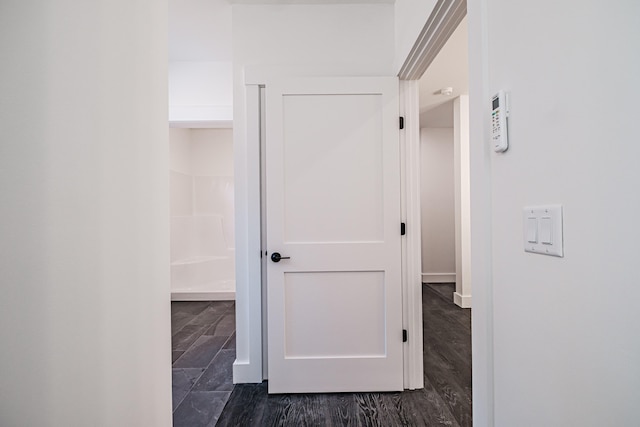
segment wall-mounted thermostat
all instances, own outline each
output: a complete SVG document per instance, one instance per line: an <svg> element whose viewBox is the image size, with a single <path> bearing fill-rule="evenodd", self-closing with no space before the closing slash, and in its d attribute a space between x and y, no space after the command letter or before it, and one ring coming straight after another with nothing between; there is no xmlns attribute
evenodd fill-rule
<svg viewBox="0 0 640 427"><path fill-rule="evenodd" d="M505 92L501 90L492 97L491 120L491 135L494 151L499 152L505 152L508 148L508 123L509 109L507 95Z"/></svg>

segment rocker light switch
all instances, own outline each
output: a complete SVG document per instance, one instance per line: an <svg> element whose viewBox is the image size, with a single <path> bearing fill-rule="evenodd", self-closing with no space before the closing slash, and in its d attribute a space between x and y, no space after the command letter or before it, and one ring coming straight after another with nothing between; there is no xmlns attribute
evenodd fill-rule
<svg viewBox="0 0 640 427"><path fill-rule="evenodd" d="M538 241L538 222L536 218L534 216L533 218L529 217L526 221L527 242L532 243L537 243Z"/></svg>
<svg viewBox="0 0 640 427"><path fill-rule="evenodd" d="M561 205L549 205L547 206L533 206L523 208L523 230L524 250L527 252L563 257L563 218Z"/></svg>
<svg viewBox="0 0 640 427"><path fill-rule="evenodd" d="M552 217L542 217L540 220L540 241L542 244L551 245L553 241L552 234L553 227L552 224Z"/></svg>

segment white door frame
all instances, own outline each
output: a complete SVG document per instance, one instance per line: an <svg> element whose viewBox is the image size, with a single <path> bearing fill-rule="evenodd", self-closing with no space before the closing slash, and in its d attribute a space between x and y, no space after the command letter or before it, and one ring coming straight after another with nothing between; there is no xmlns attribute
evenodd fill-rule
<svg viewBox="0 0 640 427"><path fill-rule="evenodd" d="M249 341L245 339L234 363L234 383L257 383L268 377L264 369L263 333L264 319L261 279L262 275L261 249L260 167L261 107L260 88L266 86L273 78L294 74L292 70L268 67L249 67L245 69L246 123L246 154L247 190L246 213L249 226L247 259L248 265L247 286L244 290L237 287L237 330L245 329L241 333L247 334ZM403 304L403 328L407 330L408 339L404 346L404 359L403 380L405 389L418 389L423 387L423 349L422 326L420 201L419 178L419 124L418 87L415 81L400 81L400 112L405 118L405 130L400 130L401 158L401 220L407 224L406 235L402 240L402 282Z"/></svg>
<svg viewBox="0 0 640 427"><path fill-rule="evenodd" d="M439 0L402 67L399 73L400 79L415 80L420 78L463 18L467 15L469 63L469 115L470 211L470 274L473 284L474 302L472 312L472 365L473 415L474 425L494 426L494 365L492 259L491 180L491 147L487 138L489 132L488 119L489 115L488 60L488 24L486 14L487 0L470 1L464 0Z"/></svg>
<svg viewBox="0 0 640 427"><path fill-rule="evenodd" d="M402 220L406 225L406 234L402 242L402 259L403 319L403 326L407 331L408 339L405 344L404 361L404 389L419 389L424 387L423 349L422 281L421 228L420 171L419 89L417 80L400 80L399 96L400 106L400 115L404 120L404 129L400 131L401 183L401 194Z"/></svg>

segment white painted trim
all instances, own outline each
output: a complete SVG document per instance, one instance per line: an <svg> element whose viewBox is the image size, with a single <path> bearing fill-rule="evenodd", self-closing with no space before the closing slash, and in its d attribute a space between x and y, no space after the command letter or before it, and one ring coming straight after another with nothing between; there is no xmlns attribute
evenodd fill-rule
<svg viewBox="0 0 640 427"><path fill-rule="evenodd" d="M402 241L403 297L403 326L407 331L409 340L405 343L404 364L404 388L409 389L419 389L424 387L422 307L421 244L420 160L419 91L418 81L400 80L399 85L400 115L404 117L405 127L400 133L401 161L401 208L402 218L406 225L406 234Z"/></svg>
<svg viewBox="0 0 640 427"><path fill-rule="evenodd" d="M461 295L472 295L470 226L471 220L470 199L470 158L469 135L469 95L462 95L454 99L454 121L454 155L455 199L455 233L456 275L458 279L456 283L456 292Z"/></svg>
<svg viewBox="0 0 640 427"><path fill-rule="evenodd" d="M422 283L456 283L456 273L422 273Z"/></svg>
<svg viewBox="0 0 640 427"><path fill-rule="evenodd" d="M260 214L261 222L261 234L260 238L261 244L261 262L262 316L261 320L262 334L262 376L263 380L268 380L268 314L267 291L268 287L267 272L268 256L262 257L262 252L267 253L267 227L266 204L266 139L266 95L265 86L260 86L259 92L260 98L260 184L260 188L261 196L260 200L261 208Z"/></svg>
<svg viewBox="0 0 640 427"><path fill-rule="evenodd" d="M262 383L262 293L261 289L260 194L260 94L258 85L245 85L246 107L246 123L234 131L234 164L237 177L242 176L246 179L236 179L236 294L236 360L233 366L234 383Z"/></svg>
<svg viewBox="0 0 640 427"><path fill-rule="evenodd" d="M179 120L169 121L169 127L174 128L209 128L224 129L233 128L233 120L200 120L202 121L194 120L181 121Z"/></svg>
<svg viewBox="0 0 640 427"><path fill-rule="evenodd" d="M191 292L188 291L184 292L171 292L171 301L220 301L235 300L235 291L215 291L195 292Z"/></svg>
<svg viewBox="0 0 640 427"><path fill-rule="evenodd" d="M399 77L406 80L419 79L424 73L466 14L467 6L467 0L439 0L436 4L432 12L402 67L399 73Z"/></svg>
<svg viewBox="0 0 640 427"><path fill-rule="evenodd" d="M468 8L469 79L470 177L470 198L471 222L470 226L471 258L471 275L473 283L472 338L472 347L473 419L475 425L490 426L495 425L494 404L494 363L492 247L491 160L492 150L488 137L490 112L488 78L489 59L488 48L488 39L487 0L469 1Z"/></svg>
<svg viewBox="0 0 640 427"><path fill-rule="evenodd" d="M262 382L260 381L256 381L252 372L254 369L251 362L245 361L240 361L236 359L233 364L233 384L251 383Z"/></svg>
<svg viewBox="0 0 640 427"><path fill-rule="evenodd" d="M472 296L470 295L462 295L455 291L453 295L454 299L454 303L458 306L462 308L471 308L471 302Z"/></svg>

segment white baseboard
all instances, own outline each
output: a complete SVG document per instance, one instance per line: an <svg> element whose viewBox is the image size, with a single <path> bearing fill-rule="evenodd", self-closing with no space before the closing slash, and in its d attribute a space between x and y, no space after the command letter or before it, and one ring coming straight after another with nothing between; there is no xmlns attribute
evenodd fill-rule
<svg viewBox="0 0 640 427"><path fill-rule="evenodd" d="M233 384L252 383L262 383L262 376L261 371L255 369L255 366L253 366L247 362L241 362L236 359L233 364Z"/></svg>
<svg viewBox="0 0 640 427"><path fill-rule="evenodd" d="M456 283L456 273L422 273L422 283Z"/></svg>
<svg viewBox="0 0 640 427"><path fill-rule="evenodd" d="M462 295L456 292L454 292L454 303L460 307L463 308L471 308L471 304L472 296L470 295Z"/></svg>
<svg viewBox="0 0 640 427"><path fill-rule="evenodd" d="M171 301L220 301L235 300L235 291L210 291L208 292L171 292Z"/></svg>

